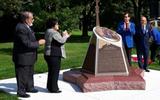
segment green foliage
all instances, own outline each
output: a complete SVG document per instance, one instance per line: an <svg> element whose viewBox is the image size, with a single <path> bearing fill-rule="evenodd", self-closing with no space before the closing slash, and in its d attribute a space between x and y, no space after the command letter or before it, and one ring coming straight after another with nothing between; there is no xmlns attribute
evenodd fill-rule
<svg viewBox="0 0 160 100"><path fill-rule="evenodd" d="M77 29L78 27L78 23L77 23L79 19L78 14L76 14L72 11L73 10L67 7L65 8L60 11L56 13L56 15L59 20L61 24L59 25L61 25L61 29L64 30L70 30L71 31L73 29Z"/></svg>
<svg viewBox="0 0 160 100"><path fill-rule="evenodd" d="M51 0L36 0L35 2L34 0L34 5L31 7L33 12L35 13L35 18L34 27L35 31L45 31L45 23L47 19L52 17L56 18L60 21L60 25L62 30L67 30L72 31L70 30L74 29L78 28L79 24L78 25L79 21L79 15L82 9L82 7L78 6L76 6L70 7L70 2L69 4L68 0L53 0L55 1Z"/></svg>
<svg viewBox="0 0 160 100"><path fill-rule="evenodd" d="M0 89L0 93L1 97L0 95L0 100L18 100L18 97L14 95L12 95L1 90Z"/></svg>
<svg viewBox="0 0 160 100"><path fill-rule="evenodd" d="M14 13L20 11L22 6L22 1L20 0L0 0L0 8L1 16L0 17L6 14Z"/></svg>
<svg viewBox="0 0 160 100"><path fill-rule="evenodd" d="M82 11L86 10L85 11L87 17L88 17L87 21L89 24L87 25L88 27L93 26L95 26L95 1L97 0L0 0L0 16L2 16L6 14L7 13L14 13L18 12L22 10L28 10L32 11L35 15L35 19L34 26L35 31L45 31L45 23L47 19L51 17L55 17L58 18L61 23L61 29L63 30L68 29L66 30L71 30L79 28L80 19L81 17L81 21L83 20ZM100 12L99 11L100 19L100 25L103 26L105 26L114 29L116 28L119 21L122 20L122 16L124 12L128 11L132 15L134 15L134 9L133 2L138 2L135 0L100 0L99 6ZM147 2L144 2L144 1L146 0L141 0L145 3L143 5L142 14L148 15L148 6Z"/></svg>
<svg viewBox="0 0 160 100"><path fill-rule="evenodd" d="M45 24L47 19L51 16L56 16L54 14L46 12L42 10L43 11L41 11L38 13L40 14L35 16L34 26L33 24L35 31L40 32L44 31L43 32L45 31Z"/></svg>
<svg viewBox="0 0 160 100"><path fill-rule="evenodd" d="M72 31L70 30L78 28L78 22L77 24L78 20L78 14L73 13L71 10L72 9L67 8L66 9L62 9L61 11L49 13L44 11L41 11L38 16L35 17L35 19L34 26L36 31L45 31L45 24L47 19L50 18L57 18L60 22L60 29L63 30L67 30Z"/></svg>
<svg viewBox="0 0 160 100"><path fill-rule="evenodd" d="M124 12L129 12L133 17L134 13L133 5L131 1L132 0L106 0L108 1L104 0L101 0L100 5L100 17L101 23L99 23L103 26L104 26L108 27L112 29L116 29L119 22L123 20L123 16Z"/></svg>

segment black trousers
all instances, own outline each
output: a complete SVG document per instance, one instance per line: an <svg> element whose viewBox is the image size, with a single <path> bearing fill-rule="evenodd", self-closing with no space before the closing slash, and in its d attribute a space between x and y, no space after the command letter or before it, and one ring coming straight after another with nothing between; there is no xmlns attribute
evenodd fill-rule
<svg viewBox="0 0 160 100"><path fill-rule="evenodd" d="M132 48L128 48L125 44L125 49L127 56L130 67L132 65L131 62L131 56Z"/></svg>
<svg viewBox="0 0 160 100"><path fill-rule="evenodd" d="M22 94L26 93L26 91L32 90L34 87L34 83L33 79L34 69L33 65L23 65L15 64L15 69L17 84L17 93Z"/></svg>
<svg viewBox="0 0 160 100"><path fill-rule="evenodd" d="M156 44L157 43L152 43L150 48L151 50L151 57L150 57L153 62L155 61L156 56L160 54L160 45Z"/></svg>
<svg viewBox="0 0 160 100"><path fill-rule="evenodd" d="M137 53L138 63L139 67L143 69L147 69L148 65L149 49L150 48L142 48L138 47L140 48L135 48L137 49ZM142 60L142 56L144 59L144 63Z"/></svg>
<svg viewBox="0 0 160 100"><path fill-rule="evenodd" d="M44 56L45 59L47 63L48 67L48 72L47 87L48 91L52 92L55 91L59 90L58 84L58 80L59 74L61 63L61 57L59 56Z"/></svg>

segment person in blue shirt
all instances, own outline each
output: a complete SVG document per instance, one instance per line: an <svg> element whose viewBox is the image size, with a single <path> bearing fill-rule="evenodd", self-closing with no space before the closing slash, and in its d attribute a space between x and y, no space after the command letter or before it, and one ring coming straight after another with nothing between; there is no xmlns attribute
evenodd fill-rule
<svg viewBox="0 0 160 100"><path fill-rule="evenodd" d="M160 32L158 28L159 27L154 27L153 23L151 23L151 27L152 27L151 31L151 35L153 39L152 41L153 41L150 48L151 52L151 56L150 57L151 61L150 64L154 62L155 62L156 54L157 56L160 51Z"/></svg>
<svg viewBox="0 0 160 100"><path fill-rule="evenodd" d="M125 48L129 64L131 67L131 53L132 49L134 46L134 42L133 37L135 33L135 24L134 23L130 21L130 17L129 13L125 13L124 16L124 20L118 24L117 33L121 35L122 36L123 44Z"/></svg>

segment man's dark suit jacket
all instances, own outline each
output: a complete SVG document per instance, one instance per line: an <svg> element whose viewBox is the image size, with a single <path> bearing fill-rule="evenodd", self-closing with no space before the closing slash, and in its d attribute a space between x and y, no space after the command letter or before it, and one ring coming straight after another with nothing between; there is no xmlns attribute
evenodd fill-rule
<svg viewBox="0 0 160 100"><path fill-rule="evenodd" d="M13 56L13 61L15 64L26 65L33 65L35 62L37 58L37 49L39 45L38 42L37 42L33 32L27 25L22 23L18 23L16 27L14 38Z"/></svg>
<svg viewBox="0 0 160 100"><path fill-rule="evenodd" d="M149 51L149 45L150 31L150 26L147 24L145 32L143 29L141 26L141 24L137 29L135 37L136 35L136 40L135 43L136 41L137 56L139 60L138 61L139 67L145 69L146 70L148 65L148 61ZM142 54L144 58L144 63L142 63Z"/></svg>
<svg viewBox="0 0 160 100"><path fill-rule="evenodd" d="M136 31L136 36L135 34L136 38L136 44L140 50L141 49L148 50L149 48L149 39L151 34L150 33L150 28L149 24L147 24L145 33L144 34L141 26L140 24Z"/></svg>

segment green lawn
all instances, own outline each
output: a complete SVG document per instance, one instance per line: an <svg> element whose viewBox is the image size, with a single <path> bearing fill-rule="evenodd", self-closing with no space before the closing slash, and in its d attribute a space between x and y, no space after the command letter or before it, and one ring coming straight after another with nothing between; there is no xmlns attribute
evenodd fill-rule
<svg viewBox="0 0 160 100"><path fill-rule="evenodd" d="M84 38L83 38L80 36L81 32L79 31L74 31L73 30L72 35L65 45L66 48L67 58L62 60L62 64L61 69L73 68L80 67L82 65L84 57L85 57L88 45L88 42L90 37ZM11 42L9 43L0 43L0 80L3 79L14 77L15 77L14 65L12 61L12 53L13 43ZM40 73L47 72L47 66L45 61L43 57L43 54L44 48L42 45L38 50L38 59L35 65L35 73ZM13 96L0 90L0 96L1 94L0 100L10 100L12 98L16 100L18 98L15 96ZM93 32L89 32L90 36L92 33Z"/></svg>
<svg viewBox="0 0 160 100"><path fill-rule="evenodd" d="M87 50L88 45L89 37L87 38L83 38L79 35L81 34L80 31L74 31L73 30L72 35L65 45L67 56L67 58L66 59L62 59L62 64L61 69L72 68L80 67L82 65L83 61L84 58ZM0 43L0 79L4 79L8 78L15 77L14 65L12 61L12 53L13 43L11 42L9 43ZM38 59L35 65L35 73L39 73L46 72L47 70L47 66L43 56L44 48L44 46L41 46L38 50ZM92 34L90 31L89 34Z"/></svg>
<svg viewBox="0 0 160 100"><path fill-rule="evenodd" d="M18 97L16 95L12 95L1 90L0 91L0 100L18 100Z"/></svg>
<svg viewBox="0 0 160 100"><path fill-rule="evenodd" d="M87 38L83 38L80 36L81 32L79 31L74 31L73 30L72 35L68 41L65 45L66 48L67 58L62 60L62 64L61 69L74 68L81 67L82 63L83 63L84 57L85 57L88 46L89 37ZM11 43L0 43L0 80L3 79L14 77L15 77L14 66L12 60L12 53L13 43L9 42ZM35 73L40 73L47 72L47 66L45 61L43 57L43 52L44 48L42 45L38 50L38 59L35 65ZM9 100L11 99L9 98L17 99L17 97L10 95L0 90L0 100L6 100L6 97ZM160 68L157 61L156 63L150 66L148 67L152 69L160 70ZM137 66L137 63L133 63L134 66ZM136 53L134 48L133 53ZM92 33L93 32L88 33L91 35Z"/></svg>

